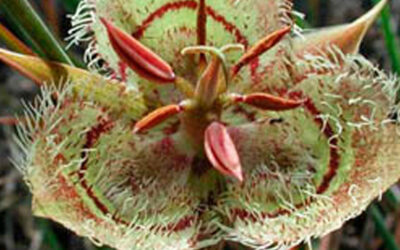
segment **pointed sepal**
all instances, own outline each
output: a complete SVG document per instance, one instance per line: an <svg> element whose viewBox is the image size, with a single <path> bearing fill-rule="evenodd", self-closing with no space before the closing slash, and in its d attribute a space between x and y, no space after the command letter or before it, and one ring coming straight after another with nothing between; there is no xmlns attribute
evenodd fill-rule
<svg viewBox="0 0 400 250"><path fill-rule="evenodd" d="M234 143L228 132L226 127L222 124L217 122L213 122L205 131L205 137L204 146L206 155L208 159L215 169L225 175L230 176L235 178L241 182L243 182L243 175L239 155L236 148Z"/></svg>
<svg viewBox="0 0 400 250"><path fill-rule="evenodd" d="M333 45L339 48L344 54L353 54L358 52L361 44L367 32L379 16L380 13L387 3L387 0L382 0L377 5L364 15L352 23L333 27L324 28L312 32L302 37L297 38L293 43L294 49L298 54L303 54L307 52L313 52L318 53L320 50Z"/></svg>
<svg viewBox="0 0 400 250"><path fill-rule="evenodd" d="M33 81L39 86L46 82L52 82L56 83L63 82L68 79L72 81L80 81L84 79L90 82L99 82L102 78L101 76L89 72L82 69L55 62L47 61L38 57L19 54L0 48L0 60Z"/></svg>
<svg viewBox="0 0 400 250"><path fill-rule="evenodd" d="M161 83L170 83L175 81L176 76L171 66L152 51L130 35L115 26L110 22L103 18L101 20L107 30L110 42L113 48L120 58L133 70L141 76L147 79Z"/></svg>
<svg viewBox="0 0 400 250"><path fill-rule="evenodd" d="M35 82L38 86L49 85L57 87L57 89L61 89L69 83L73 83L73 91L78 96L82 96L97 103L109 108L117 114L122 114L132 119L136 119L141 116L146 110L141 93L133 89L127 90L124 84L118 81L105 79L100 75L85 70L60 63L48 61L37 57L24 55L8 51L0 48L0 60Z"/></svg>

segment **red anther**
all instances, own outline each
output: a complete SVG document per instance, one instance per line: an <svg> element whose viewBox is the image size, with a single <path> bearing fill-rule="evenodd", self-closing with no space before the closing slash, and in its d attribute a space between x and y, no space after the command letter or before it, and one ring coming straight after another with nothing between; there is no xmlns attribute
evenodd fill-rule
<svg viewBox="0 0 400 250"><path fill-rule="evenodd" d="M237 74L243 66L247 65L249 63L254 59L264 53L268 50L273 47L279 42L280 42L285 35L290 32L291 28L291 26L287 26L270 34L264 38L259 41L246 52L238 61L233 67L232 70L232 74L233 76Z"/></svg>
<svg viewBox="0 0 400 250"><path fill-rule="evenodd" d="M225 175L230 176L235 178L241 182L243 182L243 176L242 169L239 156L236 148L225 126L218 122L214 122L210 125L209 125L205 132L205 137L204 146L206 155L208 159L215 169Z"/></svg>
<svg viewBox="0 0 400 250"><path fill-rule="evenodd" d="M110 41L113 48L120 58L134 71L144 78L162 83L169 83L174 82L176 77L170 65L153 52L127 33L114 26L112 23L103 18L100 19L107 29Z"/></svg>
<svg viewBox="0 0 400 250"><path fill-rule="evenodd" d="M243 96L235 96L234 99L235 102L242 102L255 107L266 110L281 111L288 110L296 108L300 106L306 101L302 100L299 100L301 101L295 100L287 99L279 97L264 93L256 93L252 94Z"/></svg>
<svg viewBox="0 0 400 250"><path fill-rule="evenodd" d="M172 105L168 105L157 109L146 116L136 123L133 132L135 133L139 133L152 128L159 124L163 122L167 119L183 111L183 107L181 105L173 104Z"/></svg>

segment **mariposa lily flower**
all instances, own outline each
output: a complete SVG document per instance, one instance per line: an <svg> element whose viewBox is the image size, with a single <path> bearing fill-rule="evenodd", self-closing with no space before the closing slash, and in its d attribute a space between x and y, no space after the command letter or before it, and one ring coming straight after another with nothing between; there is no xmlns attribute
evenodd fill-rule
<svg viewBox="0 0 400 250"><path fill-rule="evenodd" d="M318 30L304 34L293 24L292 3L287 0L250 0L246 1L206 0L113 1L101 0L83 0L72 18L71 43L90 42L86 55L89 67L102 75L0 50L0 58L41 84L46 80L55 84L45 84L36 106L25 111L27 116L19 126L19 145L23 156L15 160L33 193L33 209L36 215L55 220L78 234L118 249L198 249L219 244L229 240L260 249L285 249L304 241L327 234L363 211L368 204L400 178L400 142L399 124L395 117L400 105L396 104L397 79L382 72L357 53L362 39L387 1L382 1L364 16L350 24Z"/></svg>

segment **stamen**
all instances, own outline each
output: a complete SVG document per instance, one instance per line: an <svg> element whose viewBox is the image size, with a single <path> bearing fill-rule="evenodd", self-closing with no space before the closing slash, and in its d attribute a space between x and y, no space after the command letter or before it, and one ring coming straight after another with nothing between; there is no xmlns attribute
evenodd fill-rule
<svg viewBox="0 0 400 250"><path fill-rule="evenodd" d="M178 114L183 111L184 111L188 104L184 100L182 103L178 104L173 104L162 107L157 109L150 113L146 116L136 123L134 128L133 133L139 133L152 128L160 124L169 118Z"/></svg>
<svg viewBox="0 0 400 250"><path fill-rule="evenodd" d="M236 103L243 103L265 110L279 111L283 111L297 108L305 103L305 100L295 100L287 99L279 97L264 93L255 93L243 96L234 94L229 97Z"/></svg>
<svg viewBox="0 0 400 250"><path fill-rule="evenodd" d="M252 60L261 55L273 47L279 42L280 42L285 35L290 32L292 26L288 26L279 30L278 30L262 39L249 49L239 60L232 68L232 76L234 76L239 72L241 68L251 62Z"/></svg>
<svg viewBox="0 0 400 250"><path fill-rule="evenodd" d="M170 83L175 81L176 77L170 65L167 63L152 51L130 35L114 26L112 23L103 18L99 19L102 21L106 28L109 36L110 42L115 51L118 55L130 68L143 77L156 82L165 83Z"/></svg>
<svg viewBox="0 0 400 250"><path fill-rule="evenodd" d="M225 126L218 122L214 122L210 125L209 125L205 132L205 136L204 147L206 155L208 159L215 169L216 169L224 175L231 176L237 179L241 182L243 182L243 177L242 168L237 150L232 139L229 134Z"/></svg>

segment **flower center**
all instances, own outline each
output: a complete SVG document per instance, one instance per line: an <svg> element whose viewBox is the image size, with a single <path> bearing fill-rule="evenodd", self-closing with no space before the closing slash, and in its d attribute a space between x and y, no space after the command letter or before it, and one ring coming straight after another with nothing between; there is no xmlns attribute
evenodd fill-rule
<svg viewBox="0 0 400 250"><path fill-rule="evenodd" d="M218 48L206 46L206 18L204 6L200 5L198 12L197 28L198 40L198 45L189 47L182 50L182 55L195 54L199 55L198 65L199 77L195 86L182 77L176 75L172 67L159 56L128 34L119 29L103 18L101 20L105 26L109 35L109 40L115 51L124 63L141 76L156 83L165 84L173 84L188 98L177 104L171 104L157 109L148 114L135 124L134 133L140 133L150 129L171 117L178 115L182 125L182 131L188 143L201 155L205 155L213 167L223 174L234 177L240 181L243 181L242 169L239 155L226 127L221 120L221 114L223 110L232 105L243 103L264 110L282 111L296 108L302 105L305 101L290 100L264 93L254 93L246 95L242 95L235 93L229 93L229 87L232 79L236 77L242 68L275 45L292 29L289 25L265 37L246 51L243 45L231 44ZM232 50L240 50L245 51L242 57L229 69L224 54Z"/></svg>

